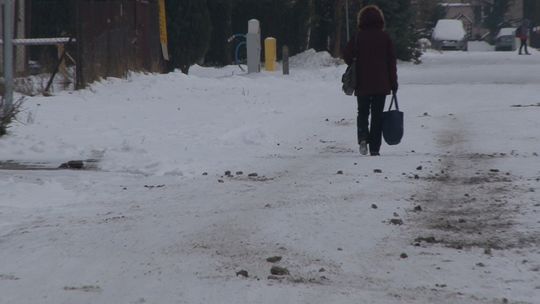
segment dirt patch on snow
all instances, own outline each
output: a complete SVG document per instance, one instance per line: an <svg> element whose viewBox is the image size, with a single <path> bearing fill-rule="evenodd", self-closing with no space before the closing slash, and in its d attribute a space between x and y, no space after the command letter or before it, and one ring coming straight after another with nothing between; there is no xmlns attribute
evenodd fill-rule
<svg viewBox="0 0 540 304"><path fill-rule="evenodd" d="M331 145L323 148L320 153L323 154L343 154L354 153L354 150L349 147L339 146L335 145Z"/></svg>
<svg viewBox="0 0 540 304"><path fill-rule="evenodd" d="M457 249L476 247L487 249L499 249L522 248L540 244L540 232L519 228L515 218L520 212L523 206L520 194L526 192L521 183L522 178L495 168L496 160L507 156L503 153L484 154L472 153L458 153L462 150L463 136L456 129L442 134L438 143L442 148L456 151L456 153L448 153L440 159L438 171L445 173L424 177L428 183L426 188L422 189L414 198L415 203L419 204L423 207L423 211L414 215L415 219L423 228L413 243L418 246L434 243Z"/></svg>

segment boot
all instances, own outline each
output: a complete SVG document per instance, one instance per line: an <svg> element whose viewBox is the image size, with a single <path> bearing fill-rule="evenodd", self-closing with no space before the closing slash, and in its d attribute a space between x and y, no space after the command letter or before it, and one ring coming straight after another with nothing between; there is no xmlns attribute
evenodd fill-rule
<svg viewBox="0 0 540 304"><path fill-rule="evenodd" d="M359 151L361 155L367 155L368 151L367 142L368 141L362 140L359 145Z"/></svg>

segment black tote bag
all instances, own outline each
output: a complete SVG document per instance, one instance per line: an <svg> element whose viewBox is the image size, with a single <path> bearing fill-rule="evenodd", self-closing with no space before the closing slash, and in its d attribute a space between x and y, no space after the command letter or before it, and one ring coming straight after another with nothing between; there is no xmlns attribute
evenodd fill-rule
<svg viewBox="0 0 540 304"><path fill-rule="evenodd" d="M383 137L385 141L388 145L396 145L400 143L404 133L404 116L403 112L399 111L399 107L397 97L395 94L393 94L391 103L389 107L388 111L383 112L382 123L382 129ZM392 111L392 107L395 103L395 109Z"/></svg>

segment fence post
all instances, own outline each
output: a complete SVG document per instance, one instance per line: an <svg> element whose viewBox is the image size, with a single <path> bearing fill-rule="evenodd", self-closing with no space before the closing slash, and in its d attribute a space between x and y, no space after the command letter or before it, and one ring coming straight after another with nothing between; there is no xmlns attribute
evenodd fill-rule
<svg viewBox="0 0 540 304"><path fill-rule="evenodd" d="M285 75L289 75L289 50L288 46L283 46L282 51L282 60L283 74Z"/></svg>
<svg viewBox="0 0 540 304"><path fill-rule="evenodd" d="M5 114L10 112L12 107L13 101L13 60L14 62L13 53L13 49L14 17L13 15L14 11L13 0L4 0L4 33L3 37L4 47L4 59L4 104L3 113Z"/></svg>

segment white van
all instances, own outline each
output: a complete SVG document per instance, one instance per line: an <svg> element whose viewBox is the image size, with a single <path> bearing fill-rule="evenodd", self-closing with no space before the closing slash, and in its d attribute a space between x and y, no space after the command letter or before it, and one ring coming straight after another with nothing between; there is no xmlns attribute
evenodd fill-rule
<svg viewBox="0 0 540 304"><path fill-rule="evenodd" d="M432 36L432 44L433 48L440 50L446 50L450 49L467 51L467 35L461 20L449 19L440 19L437 23L433 31Z"/></svg>

